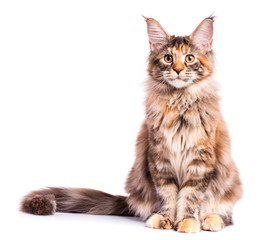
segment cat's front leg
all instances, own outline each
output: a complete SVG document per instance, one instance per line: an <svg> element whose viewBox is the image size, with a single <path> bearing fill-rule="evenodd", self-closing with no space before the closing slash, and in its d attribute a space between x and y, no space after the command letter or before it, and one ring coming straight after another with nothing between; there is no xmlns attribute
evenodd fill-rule
<svg viewBox="0 0 271 240"><path fill-rule="evenodd" d="M201 231L201 224L199 219L200 203L204 198L205 192L214 173L213 166L207 159L195 159L188 165L187 172L187 177L185 182L182 186L180 191L178 195L177 208L177 215L175 224L177 232L194 233Z"/></svg>
<svg viewBox="0 0 271 240"><path fill-rule="evenodd" d="M156 189L159 196L161 200L161 206L158 212L152 215L147 221L147 227L159 229L172 229L175 220L176 210L177 199L178 189L175 183L168 183L164 182L164 184L160 186L156 186Z"/></svg>
<svg viewBox="0 0 271 240"><path fill-rule="evenodd" d="M157 193L161 201L161 205L158 212L152 215L147 221L147 227L151 228L162 229L172 229L175 220L176 212L176 207L178 195L179 190L176 184L176 182L172 175L169 171L170 164L168 160L162 160L154 162L156 161L149 160L149 168L152 179ZM160 169L159 165L160 166L164 165Z"/></svg>

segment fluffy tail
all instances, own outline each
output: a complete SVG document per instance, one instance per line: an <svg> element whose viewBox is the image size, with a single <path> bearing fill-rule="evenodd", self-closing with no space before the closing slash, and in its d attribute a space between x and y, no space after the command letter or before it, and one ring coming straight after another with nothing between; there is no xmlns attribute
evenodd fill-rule
<svg viewBox="0 0 271 240"><path fill-rule="evenodd" d="M48 188L42 190L30 192L29 194L24 197L21 203L21 211L33 214L40 215L50 215L57 211L57 212L78 213L82 213L100 215L115 215L130 216L134 216L134 213L129 210L129 207L126 201L127 197L115 195L115 196L104 192L91 189L63 188Z"/></svg>

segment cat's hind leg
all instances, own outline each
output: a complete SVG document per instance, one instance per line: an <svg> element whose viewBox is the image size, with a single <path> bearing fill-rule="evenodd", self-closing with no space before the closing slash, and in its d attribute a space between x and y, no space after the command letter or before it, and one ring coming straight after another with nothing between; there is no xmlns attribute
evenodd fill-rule
<svg viewBox="0 0 271 240"><path fill-rule="evenodd" d="M217 199L217 197L208 195L206 198L202 203L200 216L202 225L202 230L208 231L212 231L216 232L222 230L225 226L232 225L233 223L232 218L232 214L233 202L229 201L225 201L221 199Z"/></svg>
<svg viewBox="0 0 271 240"><path fill-rule="evenodd" d="M228 171L221 175L221 171L217 171L216 178L212 181L210 183L206 192L200 208L200 220L202 224L202 229L209 231L220 231L226 226L233 225L232 215L233 207L236 202L241 198L242 194L242 189L241 184L238 173L234 165L232 164ZM225 178L226 175L229 178Z"/></svg>

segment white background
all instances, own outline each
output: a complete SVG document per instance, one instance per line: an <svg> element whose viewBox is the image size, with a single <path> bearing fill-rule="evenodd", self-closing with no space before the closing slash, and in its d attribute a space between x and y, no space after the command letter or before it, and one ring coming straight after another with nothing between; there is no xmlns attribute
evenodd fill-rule
<svg viewBox="0 0 271 240"><path fill-rule="evenodd" d="M134 146L137 133L144 118L144 81L146 77L146 65L149 48L145 23L140 14L156 18L169 33L177 35L190 34L200 22L214 12L216 16L214 36L214 48L217 60L217 72L216 77L221 87L221 108L231 134L233 156L240 170L245 192L242 200L236 205L234 213L235 225L218 233L202 232L191 237L199 239L237 239L256 236L262 239L270 239L270 149L271 119L270 114L271 94L270 59L271 53L270 18L270 8L267 1L136 1L60 1L56 0L36 1L9 1L0 1L0 155L1 171L0 178L1 190L0 239L101 239L108 237L115 239L166 239L190 239L191 236L168 231L146 229L144 222L134 218L82 215L57 213L53 216L42 217L19 213L18 208L21 197L31 190L49 186L82 187L95 188L115 194L124 194L124 182L134 160Z"/></svg>

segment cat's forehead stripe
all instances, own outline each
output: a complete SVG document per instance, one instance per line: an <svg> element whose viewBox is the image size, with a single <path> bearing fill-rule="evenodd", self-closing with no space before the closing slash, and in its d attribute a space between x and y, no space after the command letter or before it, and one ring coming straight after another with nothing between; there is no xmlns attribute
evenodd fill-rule
<svg viewBox="0 0 271 240"><path fill-rule="evenodd" d="M177 36L179 37L176 37L172 40L171 45L171 50L172 54L174 54L178 52L178 56L183 55L188 53L190 48L188 44L185 41L183 37Z"/></svg>
<svg viewBox="0 0 271 240"><path fill-rule="evenodd" d="M189 50L190 47L186 44L183 44L182 46L182 50L183 54L187 54Z"/></svg>
<svg viewBox="0 0 271 240"><path fill-rule="evenodd" d="M180 46L181 45L182 45L184 41L183 42L183 37L178 37L180 36L177 37L174 39L175 41L174 40L176 48L178 49Z"/></svg>
<svg viewBox="0 0 271 240"><path fill-rule="evenodd" d="M177 48L178 47L174 46L170 48L170 52L174 55L177 55L175 56L179 57L183 55L185 55L189 52L189 48L190 49L188 45L184 44L181 45Z"/></svg>

